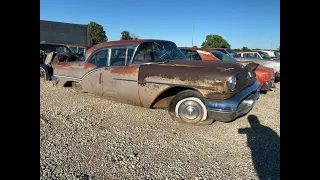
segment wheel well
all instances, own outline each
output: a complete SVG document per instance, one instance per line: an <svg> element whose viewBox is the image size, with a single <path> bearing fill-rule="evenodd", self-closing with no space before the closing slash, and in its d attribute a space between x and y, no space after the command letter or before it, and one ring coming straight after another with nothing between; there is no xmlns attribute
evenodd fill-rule
<svg viewBox="0 0 320 180"><path fill-rule="evenodd" d="M174 96L182 91L187 90L193 90L197 92L199 92L199 91L193 88L189 87L172 87L163 91L153 102L150 107L151 108L167 108L170 102L174 97Z"/></svg>
<svg viewBox="0 0 320 180"><path fill-rule="evenodd" d="M70 87L74 86L74 83L80 83L76 81L68 81L64 83L63 87Z"/></svg>

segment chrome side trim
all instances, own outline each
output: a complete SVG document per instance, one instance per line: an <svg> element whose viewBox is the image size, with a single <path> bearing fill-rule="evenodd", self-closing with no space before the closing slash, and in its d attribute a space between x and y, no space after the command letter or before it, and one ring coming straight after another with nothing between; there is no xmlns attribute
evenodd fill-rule
<svg viewBox="0 0 320 180"><path fill-rule="evenodd" d="M70 79L79 80L83 80L85 77L93 72L97 71L98 70L106 68L107 67L96 67L86 73L82 78L78 78L74 77L66 76L54 74L54 76L59 77Z"/></svg>
<svg viewBox="0 0 320 180"><path fill-rule="evenodd" d="M200 89L215 90L217 89L214 87L197 86L178 84L169 83L159 82L148 81L142 80L135 80L125 79L117 78L113 78L114 80L127 81L134 82L138 82L140 84L148 84L146 83L155 84L168 85L174 87L178 86L181 87L190 87Z"/></svg>

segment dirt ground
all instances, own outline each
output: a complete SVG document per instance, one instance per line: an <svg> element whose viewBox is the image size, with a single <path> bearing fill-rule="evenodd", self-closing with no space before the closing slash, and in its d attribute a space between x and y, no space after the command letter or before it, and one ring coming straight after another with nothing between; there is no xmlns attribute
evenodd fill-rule
<svg viewBox="0 0 320 180"><path fill-rule="evenodd" d="M167 179L279 179L280 155L280 83L276 84L276 90L261 95L253 110L246 116L229 123L216 122L208 126L195 126L183 124L171 120L166 110L155 110L143 108L107 100L88 93L77 93L73 89L53 86L51 82L40 81L40 179Z"/></svg>

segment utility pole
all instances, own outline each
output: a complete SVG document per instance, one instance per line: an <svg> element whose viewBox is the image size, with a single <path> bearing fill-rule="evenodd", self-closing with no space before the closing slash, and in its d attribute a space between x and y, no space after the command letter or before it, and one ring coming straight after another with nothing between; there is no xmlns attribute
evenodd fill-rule
<svg viewBox="0 0 320 180"><path fill-rule="evenodd" d="M194 23L193 21L192 28L192 49L193 47L193 40L194 28Z"/></svg>

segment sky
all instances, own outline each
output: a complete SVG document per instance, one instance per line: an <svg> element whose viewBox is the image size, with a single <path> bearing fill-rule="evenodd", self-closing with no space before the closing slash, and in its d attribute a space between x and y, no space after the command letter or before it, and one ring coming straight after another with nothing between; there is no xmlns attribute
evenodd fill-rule
<svg viewBox="0 0 320 180"><path fill-rule="evenodd" d="M193 45L200 47L208 34L216 34L222 36L234 49L245 47L251 48L270 49L272 41L272 49L277 49L280 45L280 0L176 0L77 0L40 0L40 20L45 20L81 24L88 24L91 20L103 26L109 41L120 39L122 30L126 30L136 34L142 39L160 39L173 41L179 46L191 46L193 36Z"/></svg>

